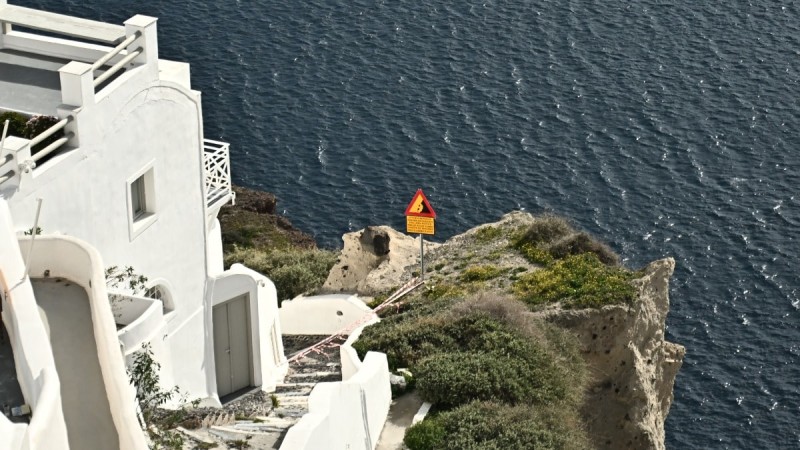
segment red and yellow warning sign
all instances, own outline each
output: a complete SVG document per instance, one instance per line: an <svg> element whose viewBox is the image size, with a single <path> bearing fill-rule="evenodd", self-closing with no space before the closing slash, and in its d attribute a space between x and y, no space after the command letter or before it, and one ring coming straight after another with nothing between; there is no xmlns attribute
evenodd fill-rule
<svg viewBox="0 0 800 450"><path fill-rule="evenodd" d="M407 233L432 235L435 234L435 222L436 214L426 197L421 189L418 189L414 197L407 207L405 213L407 220Z"/></svg>
<svg viewBox="0 0 800 450"><path fill-rule="evenodd" d="M430 217L406 216L407 220L407 233L412 234L418 234L435 235L435 219Z"/></svg>
<svg viewBox="0 0 800 450"><path fill-rule="evenodd" d="M422 190L418 189L412 200L407 207L405 213L406 216L426 217L436 218L436 214Z"/></svg>

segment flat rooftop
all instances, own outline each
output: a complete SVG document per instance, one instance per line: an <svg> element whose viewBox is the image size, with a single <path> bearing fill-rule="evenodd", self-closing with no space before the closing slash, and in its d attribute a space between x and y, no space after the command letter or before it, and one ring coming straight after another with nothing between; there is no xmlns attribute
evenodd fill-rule
<svg viewBox="0 0 800 450"><path fill-rule="evenodd" d="M57 107L61 104L60 79L58 69L70 61L10 50L2 49L0 53L0 109L17 111L32 114L56 115Z"/></svg>

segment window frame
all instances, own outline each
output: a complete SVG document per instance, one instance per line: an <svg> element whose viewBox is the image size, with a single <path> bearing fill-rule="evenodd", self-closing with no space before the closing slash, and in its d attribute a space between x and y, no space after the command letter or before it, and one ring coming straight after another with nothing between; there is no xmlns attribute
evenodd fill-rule
<svg viewBox="0 0 800 450"><path fill-rule="evenodd" d="M154 161L151 161L126 180L127 212L129 228L129 236L132 241L157 220L157 199L155 191L155 178Z"/></svg>

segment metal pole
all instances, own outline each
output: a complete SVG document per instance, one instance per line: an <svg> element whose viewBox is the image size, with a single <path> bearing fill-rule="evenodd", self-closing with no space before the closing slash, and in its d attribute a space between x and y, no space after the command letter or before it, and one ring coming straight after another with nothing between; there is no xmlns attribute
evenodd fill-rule
<svg viewBox="0 0 800 450"><path fill-rule="evenodd" d="M423 282L424 280L424 273L425 275L424 266L424 245L423 234L420 234L420 259L421 265L420 278Z"/></svg>
<svg viewBox="0 0 800 450"><path fill-rule="evenodd" d="M28 276L29 267L30 263L30 259L34 244L35 238L37 234L39 218L41 209L42 199L37 197L37 208L35 216L34 225L33 224L31 239L25 261L25 275Z"/></svg>

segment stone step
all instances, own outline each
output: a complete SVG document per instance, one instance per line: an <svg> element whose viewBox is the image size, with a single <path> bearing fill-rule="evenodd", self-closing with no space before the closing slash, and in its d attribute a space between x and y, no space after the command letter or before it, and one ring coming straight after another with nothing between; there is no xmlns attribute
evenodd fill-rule
<svg viewBox="0 0 800 450"><path fill-rule="evenodd" d="M341 372L327 371L313 371L315 372L295 373L289 374L286 378L298 379L317 378L322 378L332 376L341 376Z"/></svg>
<svg viewBox="0 0 800 450"><path fill-rule="evenodd" d="M279 403L279 407L287 405L306 404L308 403L308 395L298 395L296 396L276 396Z"/></svg>

